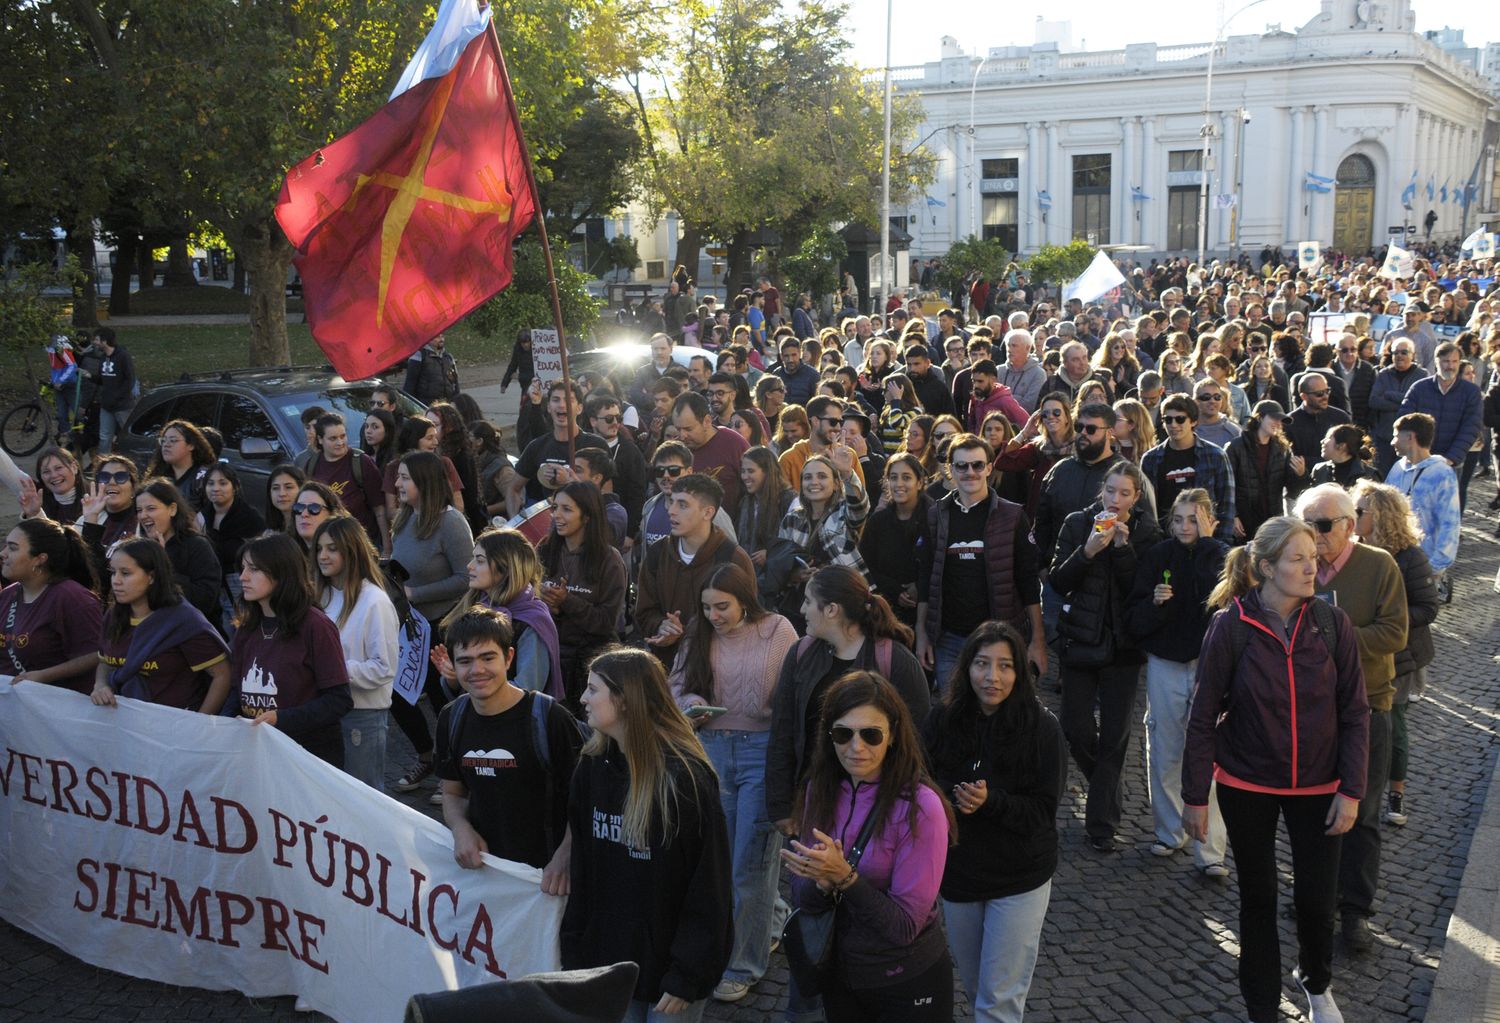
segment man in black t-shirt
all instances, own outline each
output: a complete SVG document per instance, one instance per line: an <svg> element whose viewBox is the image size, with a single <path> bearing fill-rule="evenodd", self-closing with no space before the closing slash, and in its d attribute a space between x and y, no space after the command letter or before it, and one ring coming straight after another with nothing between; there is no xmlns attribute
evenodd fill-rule
<svg viewBox="0 0 1500 1023"><path fill-rule="evenodd" d="M516 466L516 476L510 488L512 507L527 506L550 497L553 492L572 480L568 441L572 435L574 450L591 447L608 450L608 445L600 436L579 430L575 417L582 409L582 396L575 384L559 380L551 383L547 390L547 408L553 427L551 432L535 438L524 449Z"/></svg>
<svg viewBox="0 0 1500 1023"><path fill-rule="evenodd" d="M444 819L453 834L455 860L465 868L481 867L483 852L543 869L542 891L555 895L567 895L571 844L566 815L569 787L582 744L582 732L565 709L543 694L520 689L506 678L514 653L511 625L496 611L475 607L447 631L447 645L458 680L467 695L444 708L437 725L435 770L442 783Z"/></svg>

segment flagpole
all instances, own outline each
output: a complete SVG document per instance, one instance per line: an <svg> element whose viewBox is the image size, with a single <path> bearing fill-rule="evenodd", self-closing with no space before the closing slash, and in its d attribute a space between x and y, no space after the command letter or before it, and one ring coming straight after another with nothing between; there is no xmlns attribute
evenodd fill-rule
<svg viewBox="0 0 1500 1023"><path fill-rule="evenodd" d="M569 365L568 346L563 320L555 268L545 221L545 210L541 200L527 141L523 132L504 55L492 14L488 26L487 33L495 49L508 109L520 145L521 157L526 170L527 183L535 211L535 223L538 228L545 266L554 325L558 335L563 377L567 385L563 390L570 427L567 444L570 470L575 456L575 430L571 429L575 420L572 381Z"/></svg>

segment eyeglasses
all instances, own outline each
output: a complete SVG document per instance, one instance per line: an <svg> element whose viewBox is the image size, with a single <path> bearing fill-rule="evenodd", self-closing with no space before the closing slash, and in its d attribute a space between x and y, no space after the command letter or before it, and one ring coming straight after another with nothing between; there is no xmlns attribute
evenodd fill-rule
<svg viewBox="0 0 1500 1023"><path fill-rule="evenodd" d="M950 463L952 470L956 473L982 473L986 471L988 467L988 463L983 460L977 460L973 461L954 461Z"/></svg>
<svg viewBox="0 0 1500 1023"><path fill-rule="evenodd" d="M291 507L292 512L296 515L307 515L318 516L329 510L329 506L316 502L303 503L301 502L296 502Z"/></svg>
<svg viewBox="0 0 1500 1023"><path fill-rule="evenodd" d="M1216 403L1222 400L1222 393L1204 393L1197 396L1197 400L1201 402L1209 402Z"/></svg>
<svg viewBox="0 0 1500 1023"><path fill-rule="evenodd" d="M1320 390L1307 390L1302 393L1307 397L1311 397L1316 398L1328 396L1330 392L1328 388L1325 388Z"/></svg>
<svg viewBox="0 0 1500 1023"><path fill-rule="evenodd" d="M883 729L872 726L855 729L844 726L834 726L829 731L829 735L833 743L837 746L844 746L849 744L857 733L864 745L873 747L882 745L886 737Z"/></svg>
<svg viewBox="0 0 1500 1023"><path fill-rule="evenodd" d="M1313 527L1321 534L1325 534L1330 533L1337 524L1345 520L1348 517L1340 516L1332 518L1306 519L1304 521L1309 525Z"/></svg>
<svg viewBox="0 0 1500 1023"><path fill-rule="evenodd" d="M1096 424L1078 424L1078 430L1089 436L1094 436L1107 431L1110 427Z"/></svg>
<svg viewBox="0 0 1500 1023"><path fill-rule="evenodd" d="M710 397L721 398L730 398L735 392L731 389L727 389L718 388L711 389L707 392Z"/></svg>
<svg viewBox="0 0 1500 1023"><path fill-rule="evenodd" d="M1397 349L1393 351L1393 358L1411 358L1415 355L1413 351L1401 349Z"/></svg>
<svg viewBox="0 0 1500 1023"><path fill-rule="evenodd" d="M1189 417L1182 414L1176 414L1174 415L1163 415L1161 418L1163 423L1171 425L1180 425L1189 421Z"/></svg>
<svg viewBox="0 0 1500 1023"><path fill-rule="evenodd" d="M1048 419L1059 418L1064 414L1062 409L1045 409L1040 412L1041 418Z"/></svg>
<svg viewBox="0 0 1500 1023"><path fill-rule="evenodd" d="M1355 347L1340 347L1338 350L1340 354L1350 354L1355 353L1359 350Z"/></svg>
<svg viewBox="0 0 1500 1023"><path fill-rule="evenodd" d="M665 477L676 478L686 471L686 467L678 465L664 465L655 467L654 474L657 477Z"/></svg>
<svg viewBox="0 0 1500 1023"><path fill-rule="evenodd" d="M117 472L100 472L96 474L96 480L100 485L123 484L130 481L130 473L126 471L119 471Z"/></svg>
<svg viewBox="0 0 1500 1023"><path fill-rule="evenodd" d="M818 421L826 425L840 426L842 422L841 417L818 417Z"/></svg>

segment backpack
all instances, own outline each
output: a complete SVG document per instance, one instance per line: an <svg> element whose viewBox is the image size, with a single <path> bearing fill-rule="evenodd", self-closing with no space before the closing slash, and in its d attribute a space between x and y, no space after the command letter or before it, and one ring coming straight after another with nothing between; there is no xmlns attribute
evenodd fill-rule
<svg viewBox="0 0 1500 1023"><path fill-rule="evenodd" d="M548 811L544 827L545 839L549 851L555 851L558 843L553 829L551 810L555 796L555 788L547 727L547 723L551 708L556 701L547 694L540 691L532 691L533 697L531 720L532 747L541 765L545 779L544 798ZM463 720L471 708L470 695L466 692L457 696L450 704L450 717L448 731L448 746L450 753L456 750ZM582 740L587 741L593 734L590 726L569 714L569 718Z"/></svg>
<svg viewBox="0 0 1500 1023"><path fill-rule="evenodd" d="M1309 603L1313 622L1320 630L1330 658L1336 658L1336 637L1337 621L1331 605L1319 598L1315 598ZM1236 602L1237 615L1233 620L1231 636L1232 644L1232 664L1239 664L1243 658L1250 636L1251 627L1245 624L1243 613Z"/></svg>
<svg viewBox="0 0 1500 1023"><path fill-rule="evenodd" d="M893 660L893 641L889 638L877 638L875 642L875 655L877 670L889 682ZM817 640L811 636L805 636L799 640L796 649L796 660L798 663Z"/></svg>

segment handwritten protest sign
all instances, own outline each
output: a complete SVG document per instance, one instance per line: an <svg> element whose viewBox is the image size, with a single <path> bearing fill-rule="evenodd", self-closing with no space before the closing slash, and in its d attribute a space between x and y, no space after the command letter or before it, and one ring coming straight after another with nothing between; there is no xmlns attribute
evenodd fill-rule
<svg viewBox="0 0 1500 1023"><path fill-rule="evenodd" d="M393 686L393 692L411 704L415 705L422 691L426 676L430 650L431 628L424 616L412 608L410 614L410 621L400 630L397 670Z"/></svg>
<svg viewBox="0 0 1500 1023"><path fill-rule="evenodd" d="M563 378L561 350L558 334L555 329L532 329L532 356L536 378L544 384Z"/></svg>
<svg viewBox="0 0 1500 1023"><path fill-rule="evenodd" d="M339 1021L398 1021L413 993L451 989L559 968L558 933L564 900L540 893L540 870L487 857L483 868L468 871L455 864L449 832L437 823L320 761L275 728L120 699L118 707L98 707L79 694L42 684L0 682L0 917L96 966L165 983L240 991L252 997L294 994Z"/></svg>

